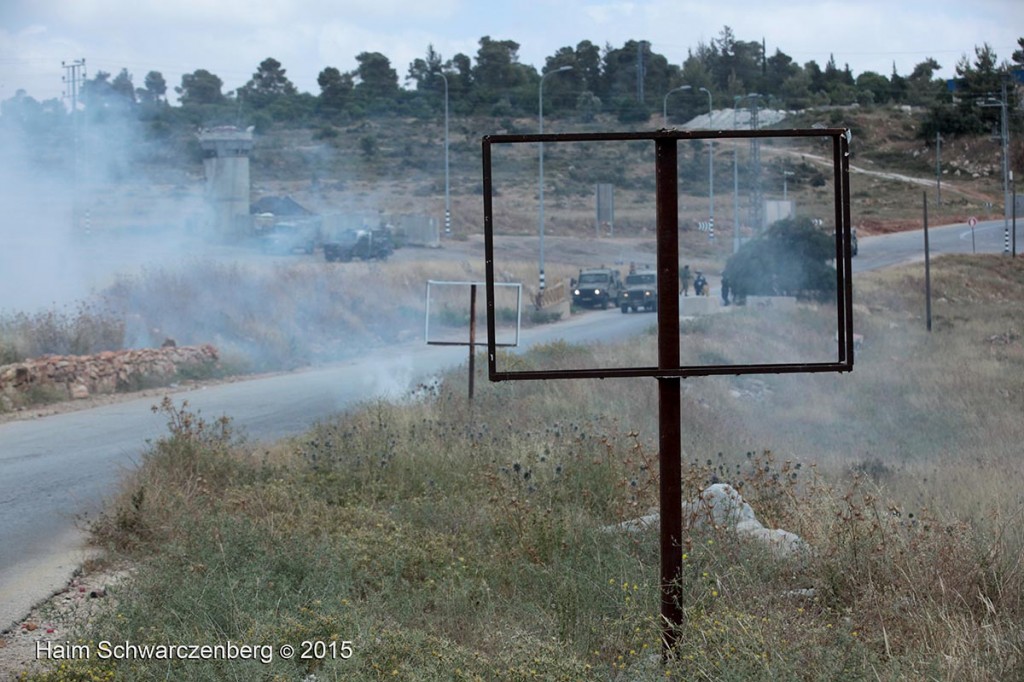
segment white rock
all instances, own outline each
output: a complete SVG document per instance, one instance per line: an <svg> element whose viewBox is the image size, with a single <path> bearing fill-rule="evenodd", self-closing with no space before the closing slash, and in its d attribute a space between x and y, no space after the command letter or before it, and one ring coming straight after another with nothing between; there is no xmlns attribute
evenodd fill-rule
<svg viewBox="0 0 1024 682"><path fill-rule="evenodd" d="M752 508L730 484L716 483L703 490L698 499L684 504L683 509L684 520L689 520L691 526L698 528L707 528L711 526L722 527L733 527L744 521L756 521L756 517Z"/></svg>
<svg viewBox="0 0 1024 682"><path fill-rule="evenodd" d="M683 504L682 509L684 525L699 529L733 529L739 538L760 543L780 557L789 557L809 551L807 544L796 534L782 529L766 529L758 520L752 508L731 484L717 483L704 489L697 498ZM660 516L658 512L652 512L647 515L602 528L607 532L639 532L659 526Z"/></svg>

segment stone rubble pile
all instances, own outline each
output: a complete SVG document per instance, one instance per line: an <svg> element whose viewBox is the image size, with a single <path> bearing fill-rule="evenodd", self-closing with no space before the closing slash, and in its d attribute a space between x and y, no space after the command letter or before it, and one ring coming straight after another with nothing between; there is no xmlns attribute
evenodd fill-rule
<svg viewBox="0 0 1024 682"><path fill-rule="evenodd" d="M716 483L705 488L696 499L684 503L682 508L684 525L691 528L709 529L724 528L733 530L739 538L754 541L764 546L780 557L789 557L808 551L808 546L797 534L781 529L772 529L764 527L757 518L752 508L730 484ZM637 532L660 525L660 516L656 512L606 528L629 532Z"/></svg>
<svg viewBox="0 0 1024 682"><path fill-rule="evenodd" d="M202 370L216 363L219 356L216 348L209 344L200 346L172 346L155 349L109 351L87 356L46 356L12 364L0 366L0 408L8 410L20 402L19 398L36 388L50 389L69 399L82 399L94 394L108 394L137 388L144 385L172 381L184 371Z"/></svg>

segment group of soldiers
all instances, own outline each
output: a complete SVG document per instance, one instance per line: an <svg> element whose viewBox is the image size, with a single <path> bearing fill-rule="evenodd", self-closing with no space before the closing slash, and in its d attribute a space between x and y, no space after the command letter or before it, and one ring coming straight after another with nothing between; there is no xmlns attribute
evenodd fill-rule
<svg viewBox="0 0 1024 682"><path fill-rule="evenodd" d="M701 271L696 271L693 281L694 291L696 296L706 296L710 295L710 288L707 280ZM679 269L679 278L682 292L684 296L688 296L691 280L691 273L689 265L685 265ZM721 293L723 305L729 305L730 289L728 278L722 275Z"/></svg>

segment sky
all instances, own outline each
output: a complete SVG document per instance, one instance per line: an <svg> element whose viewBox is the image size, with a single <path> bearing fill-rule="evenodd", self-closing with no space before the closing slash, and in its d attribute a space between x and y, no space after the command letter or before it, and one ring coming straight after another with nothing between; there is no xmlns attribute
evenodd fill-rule
<svg viewBox="0 0 1024 682"><path fill-rule="evenodd" d="M245 84L267 56L279 60L298 90L318 95L317 75L328 65L344 71L355 70L360 52L379 52L388 58L404 86L410 62L425 55L430 45L446 60L461 52L475 59L481 36L518 42L520 62L542 69L547 58L563 47L574 47L583 40L618 48L630 40L646 40L672 64L681 65L690 50L716 39L727 25L739 41L765 41L769 56L779 49L801 64L814 59L822 67L832 54L840 68L848 64L855 75L868 71L909 75L915 65L931 57L941 65L937 77L952 78L957 60L987 42L1001 60L1008 60L1024 33L1024 0L785 0L730 0L723 2L680 0L514 0L216 0L0 0L0 101L13 97L20 88L38 100L60 97L66 90L62 64L84 59L89 79L101 70L115 75L126 68L139 88L149 70L162 72L172 96L183 75L203 68L222 78L225 93Z"/></svg>

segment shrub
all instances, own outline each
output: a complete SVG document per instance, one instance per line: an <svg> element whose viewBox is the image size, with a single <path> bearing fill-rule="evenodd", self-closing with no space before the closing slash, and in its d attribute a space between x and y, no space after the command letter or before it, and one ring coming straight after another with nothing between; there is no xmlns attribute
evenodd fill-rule
<svg viewBox="0 0 1024 682"><path fill-rule="evenodd" d="M792 218L776 222L762 234L747 242L727 262L724 272L736 297L741 300L748 295L795 295L807 293L825 298L836 290L836 272L829 262L834 259L835 249L831 236L814 227L809 218Z"/></svg>

